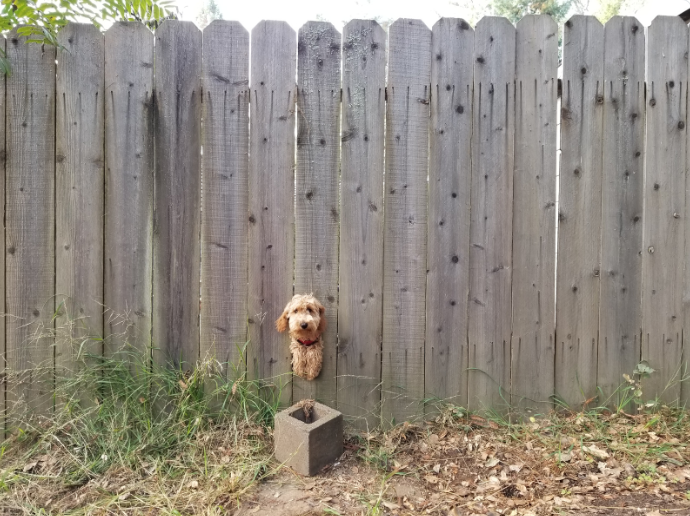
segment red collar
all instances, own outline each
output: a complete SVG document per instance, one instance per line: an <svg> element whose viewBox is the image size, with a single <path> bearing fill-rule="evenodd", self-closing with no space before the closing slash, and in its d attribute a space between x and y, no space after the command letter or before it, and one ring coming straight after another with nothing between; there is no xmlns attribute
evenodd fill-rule
<svg viewBox="0 0 690 516"><path fill-rule="evenodd" d="M314 344L319 341L318 337L316 340L306 340L304 341L297 339L300 344L307 346Z"/></svg>

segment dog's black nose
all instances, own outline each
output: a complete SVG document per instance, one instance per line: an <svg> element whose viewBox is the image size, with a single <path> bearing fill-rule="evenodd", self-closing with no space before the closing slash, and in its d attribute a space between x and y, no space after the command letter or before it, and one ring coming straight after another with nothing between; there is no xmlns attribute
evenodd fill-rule
<svg viewBox="0 0 690 516"><path fill-rule="evenodd" d="M302 329L306 329L308 325L307 323L301 323L301 327Z"/></svg>

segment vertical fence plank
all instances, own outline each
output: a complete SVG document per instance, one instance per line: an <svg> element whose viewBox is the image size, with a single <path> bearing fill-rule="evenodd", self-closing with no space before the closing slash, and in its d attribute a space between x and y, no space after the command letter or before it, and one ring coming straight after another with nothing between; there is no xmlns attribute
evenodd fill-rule
<svg viewBox="0 0 690 516"><path fill-rule="evenodd" d="M472 105L474 62L474 32L467 22L459 19L443 18L434 25L432 32L431 77L431 116L429 172L428 241L426 308L425 396L431 396L465 406L467 402L467 363L468 359L467 336L467 306L469 287L469 241L470 219Z"/></svg>
<svg viewBox="0 0 690 516"><path fill-rule="evenodd" d="M107 336L104 353L111 357L126 346L132 346L141 354L151 345L152 291L152 256L154 157L153 104L153 34L140 22L117 22L105 33L105 154L106 166L104 298L105 312L104 323Z"/></svg>
<svg viewBox="0 0 690 516"><path fill-rule="evenodd" d="M340 291L338 321L337 404L340 411L352 418L354 426L360 429L369 429L380 422L380 391L383 281L383 199L385 94L386 33L375 21L353 20L345 26L343 36L343 72L341 189Z"/></svg>
<svg viewBox="0 0 690 516"><path fill-rule="evenodd" d="M511 296L511 276L514 137L514 109L515 46L516 38L515 28L505 18L485 17L477 25L475 31L475 53L471 198L470 249L469 352L469 407L504 407L510 380Z"/></svg>
<svg viewBox="0 0 690 516"><path fill-rule="evenodd" d="M249 189L249 328L250 343L247 358L248 378L272 383L283 405L290 404L292 394L291 365L288 337L275 331L275 322L293 295L294 226L294 175L296 44L296 33L284 22L263 21L253 29L251 37L251 75Z"/></svg>
<svg viewBox="0 0 690 516"><path fill-rule="evenodd" d="M615 391L623 380L622 373L631 374L640 359L641 287L642 209L645 117L644 80L645 39L643 27L635 18L615 16L606 23L604 38L604 80L603 149L601 281L597 386L601 388L603 395L601 402L613 407L619 406L620 394Z"/></svg>
<svg viewBox="0 0 690 516"><path fill-rule="evenodd" d="M341 55L340 50L341 34L328 22L308 22L298 31L298 76L297 95L298 117L296 185L295 242L295 293L312 293L325 305L328 324L324 337L323 367L318 378L310 382L296 376L293 381L293 400L316 399L330 406L336 406L337 315L338 299L339 189L339 124L341 88Z"/></svg>
<svg viewBox="0 0 690 516"><path fill-rule="evenodd" d="M52 411L52 398L54 355L52 332L52 317L54 312L55 232L54 196L55 188L55 47L25 42L28 38L18 36L15 29L7 37L7 55L12 67L12 73L7 79L7 107L6 128L8 137L6 171L6 256L7 350L7 366L13 384L7 391L8 410L12 410L15 402L25 402L28 410L35 414Z"/></svg>
<svg viewBox="0 0 690 516"><path fill-rule="evenodd" d="M5 123L6 117L6 77L0 77L0 172L1 176L0 181L0 200L4 207L5 201L5 188L7 148ZM6 356L6 336L5 332L6 322L6 317L0 317L0 373L4 381L0 382L0 437L4 437L6 410L6 401L5 396L7 383ZM0 257L0 287L0 292L5 293L5 252L1 252ZM4 294L0 298L0 311L6 314L6 298ZM0 242L5 242L5 223L0 224ZM0 42L0 50L6 53L6 39L3 38Z"/></svg>
<svg viewBox="0 0 690 516"><path fill-rule="evenodd" d="M680 384L676 382L666 388L671 379L680 372L682 353L682 332L684 320L683 283L686 260L679 259L685 252L687 148L686 122L688 67L688 28L678 17L656 17L648 31L647 92L647 141L644 192L644 221L642 257L642 358L656 371L644 385L643 390L645 398L653 399L656 395L667 404L680 398Z"/></svg>
<svg viewBox="0 0 690 516"><path fill-rule="evenodd" d="M240 23L219 20L211 23L203 32L203 150L202 163L203 183L201 237L201 275L200 354L202 358L210 356L227 365L230 376L243 373L245 363L242 350L247 338L247 240L249 121L249 34Z"/></svg>
<svg viewBox="0 0 690 516"><path fill-rule="evenodd" d="M76 24L70 23L59 32L58 40L63 49L58 53L56 109L56 279L56 302L59 316L56 321L56 347L55 352L56 374L62 374L74 369L77 352L101 354L103 350L100 338L103 334L103 228L104 204L104 36L93 24ZM86 346L81 345L83 338L97 337Z"/></svg>
<svg viewBox="0 0 690 516"><path fill-rule="evenodd" d="M156 31L154 84L155 90L155 196L154 201L153 344L156 349L154 356L159 364L171 363L174 367L187 369L193 367L199 355L199 329L198 325L200 284L199 232L200 181L201 33L192 22L166 21Z"/></svg>
<svg viewBox="0 0 690 516"><path fill-rule="evenodd" d="M598 339L600 255L603 118L603 59L604 29L595 17L574 16L566 23L564 31L563 80L561 128L561 155L559 198L559 229L557 283L557 303L556 394L572 407L595 395L597 376L597 347Z"/></svg>
<svg viewBox="0 0 690 516"><path fill-rule="evenodd" d="M513 222L513 256L512 297L513 301L511 379L512 406L527 412L549 408L543 404L554 391L555 318L556 172L558 32L558 27L550 16L525 16L518 23L516 29L516 83L515 160Z"/></svg>
<svg viewBox="0 0 690 516"><path fill-rule="evenodd" d="M388 108L386 115L386 166L384 236L384 274L382 368L382 415L384 422L403 421L424 412L420 403L424 394L424 362L425 314L427 208L428 134L430 91L431 32L420 20L399 19L389 29Z"/></svg>

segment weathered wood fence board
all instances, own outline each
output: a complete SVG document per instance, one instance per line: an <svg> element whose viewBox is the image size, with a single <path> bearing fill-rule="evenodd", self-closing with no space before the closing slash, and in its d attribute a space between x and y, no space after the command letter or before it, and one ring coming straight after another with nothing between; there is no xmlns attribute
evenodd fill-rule
<svg viewBox="0 0 690 516"><path fill-rule="evenodd" d="M153 333L154 357L159 364L171 363L175 368L189 369L194 366L199 357L199 312L200 270L199 245L200 217L199 213L200 193L201 39L201 33L192 22L167 21L157 29L154 59L155 115L155 144L153 272Z"/></svg>
<svg viewBox="0 0 690 516"><path fill-rule="evenodd" d="M428 241L426 311L425 394L464 406L467 401L467 370L468 352L467 343L469 271L470 190L471 174L472 100L474 69L474 32L466 20L443 18L435 24L432 31L429 182Z"/></svg>
<svg viewBox="0 0 690 516"><path fill-rule="evenodd" d="M247 358L248 378L275 383L282 404L288 405L292 396L291 364L287 336L277 333L274 324L293 294L294 226L294 190L296 39L295 32L284 22L263 21L251 32L250 139L249 182L249 280L248 315L250 344Z"/></svg>
<svg viewBox="0 0 690 516"><path fill-rule="evenodd" d="M85 337L103 336L103 252L104 182L104 36L93 24L71 24L59 33L58 40L64 49L59 52L56 85L56 229L56 262L55 283L57 308L55 362L57 373L60 369L71 370L76 363L74 355L78 353L102 354L102 340L85 340Z"/></svg>
<svg viewBox="0 0 690 516"><path fill-rule="evenodd" d="M5 428L6 406L5 394L6 396L7 377L6 360L7 356L6 337L6 317L0 317L0 373L4 379L0 384L0 432ZM6 185L5 187L7 150L6 141L7 136L5 123L0 123L0 171L2 179L0 182L0 200L5 201ZM6 120L6 107L7 103L6 90L6 81L0 78L0 120ZM5 269L6 252L0 252L0 292L6 293ZM0 295L0 311L6 314L6 295ZM6 230L5 232L6 223L0 224L0 242L5 242ZM6 53L6 41L4 38L0 43L0 50Z"/></svg>
<svg viewBox="0 0 690 516"><path fill-rule="evenodd" d="M338 318L337 407L351 417L358 428L365 429L377 426L380 420L383 275L383 205L386 38L386 32L374 21L354 20L344 27L342 51L343 55L341 161L340 292Z"/></svg>
<svg viewBox="0 0 690 516"><path fill-rule="evenodd" d="M595 395L597 374L597 352L599 321L599 301L600 253L603 119L604 90L603 85L603 60L604 28L595 17L575 16L565 23L563 53L563 85L561 123L561 161L560 165L558 251L559 261L557 270L556 357L555 381L557 395L571 406L576 406Z"/></svg>
<svg viewBox="0 0 690 516"><path fill-rule="evenodd" d="M249 95L249 33L237 22L216 20L203 31L203 63L202 68L203 101L202 174L203 182L201 238L201 301L200 326L200 355L202 359L214 358L229 369L226 373L231 378L244 372L244 358L242 351L247 339L247 303L248 231L247 215L248 207Z"/></svg>
<svg viewBox="0 0 690 516"><path fill-rule="evenodd" d="M154 43L153 35L145 26L136 22L118 22L105 33L105 160L104 297L105 355L112 356L127 346L144 351L151 343L153 193L154 169L153 84Z"/></svg>
<svg viewBox="0 0 690 516"><path fill-rule="evenodd" d="M545 410L543 393L554 391L555 315L556 174L557 167L556 146L558 40L558 26L549 16L526 16L516 25L515 162L513 211L512 330L511 389L513 406L531 410Z"/></svg>
<svg viewBox="0 0 690 516"><path fill-rule="evenodd" d="M7 37L7 56L12 65L12 73L6 80L6 131L7 141L5 217L6 229L6 296L7 324L6 355L7 367L14 376L14 384L8 388L6 395L10 410L18 400L25 402L27 410L37 414L52 411L53 368L54 364L53 329L55 266L55 203L55 66L56 52L54 47L26 44L27 36L18 36L15 29Z"/></svg>
<svg viewBox="0 0 690 516"><path fill-rule="evenodd" d="M648 32L647 89L647 132L646 171L644 189L644 221L642 259L642 357L658 372L644 383L644 396L659 394L664 402L671 402L680 398L680 384L676 382L666 388L669 381L681 369L683 324L690 319L684 317L686 309L683 300L684 271L686 267L685 242L686 220L687 132L688 28L678 17L658 17L652 22Z"/></svg>
<svg viewBox="0 0 690 516"><path fill-rule="evenodd" d="M644 63L645 39L643 27L636 19L629 17L614 17L605 25L604 44L604 74L603 155L601 252L599 336L597 385L602 390L605 402L611 397L609 405L618 406L621 392L615 392L621 384L624 372L631 375L640 360L641 296L642 201L643 183L645 111L644 88Z"/></svg>
<svg viewBox="0 0 690 516"><path fill-rule="evenodd" d="M295 293L313 293L325 307L328 324L323 338L325 343L322 369L318 378L311 382L295 376L293 382L293 400L316 399L330 406L335 406L337 398L336 389L338 298L338 253L340 220L339 187L341 55L341 34L328 22L308 22L298 32L297 127L297 145L295 239Z"/></svg>
<svg viewBox="0 0 690 516"><path fill-rule="evenodd" d="M474 100L472 147L471 213L470 232L469 351L468 405L472 408L506 406L510 384L511 309L511 271L515 110L514 99L515 53L516 31L505 18L485 17L476 25L475 33Z"/></svg>
<svg viewBox="0 0 690 516"><path fill-rule="evenodd" d="M386 115L386 159L385 179L383 332L382 355L382 417L385 422L405 420L423 411L420 401L424 395L424 361L426 268L428 137L430 81L431 31L419 20L401 19L392 24L389 29L388 104Z"/></svg>

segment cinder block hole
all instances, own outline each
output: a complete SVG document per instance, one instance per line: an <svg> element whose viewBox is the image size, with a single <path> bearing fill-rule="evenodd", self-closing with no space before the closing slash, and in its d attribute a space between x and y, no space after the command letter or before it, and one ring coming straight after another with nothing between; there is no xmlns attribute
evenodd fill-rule
<svg viewBox="0 0 690 516"><path fill-rule="evenodd" d="M299 408L294 411L290 413L290 416L306 424L311 424L319 420L321 416L315 406L310 412L310 418L307 418L303 409L304 408Z"/></svg>

